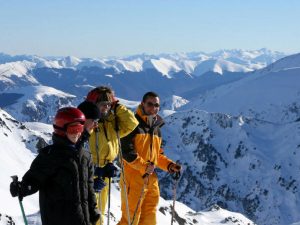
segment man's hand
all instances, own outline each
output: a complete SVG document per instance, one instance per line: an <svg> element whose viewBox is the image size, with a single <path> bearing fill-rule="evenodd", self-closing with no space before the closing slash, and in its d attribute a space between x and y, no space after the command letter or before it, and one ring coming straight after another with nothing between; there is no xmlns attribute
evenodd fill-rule
<svg viewBox="0 0 300 225"><path fill-rule="evenodd" d="M93 129L97 127L98 125L98 120L86 119L84 126L84 127L89 134L93 131Z"/></svg>
<svg viewBox="0 0 300 225"><path fill-rule="evenodd" d="M95 192L100 192L106 185L106 184L102 178L100 177L96 177L98 178L94 178L94 188Z"/></svg>
<svg viewBox="0 0 300 225"><path fill-rule="evenodd" d="M146 174L150 175L154 172L155 168L155 165L154 164L149 162L146 168L145 173Z"/></svg>
<svg viewBox="0 0 300 225"><path fill-rule="evenodd" d="M112 163L108 163L102 168L104 169L104 173L103 176L105 177L112 178L117 176L117 172L118 170L116 166Z"/></svg>
<svg viewBox="0 0 300 225"><path fill-rule="evenodd" d="M181 171L181 166L179 164L171 163L170 163L168 167L168 171L171 173L177 173Z"/></svg>
<svg viewBox="0 0 300 225"><path fill-rule="evenodd" d="M105 171L104 167L99 167L97 166L94 171L94 175L100 178L103 178L105 173Z"/></svg>

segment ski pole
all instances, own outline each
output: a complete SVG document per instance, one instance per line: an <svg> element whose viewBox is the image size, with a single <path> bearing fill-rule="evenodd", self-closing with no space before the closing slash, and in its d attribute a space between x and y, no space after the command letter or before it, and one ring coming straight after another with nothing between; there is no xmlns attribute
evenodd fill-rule
<svg viewBox="0 0 300 225"><path fill-rule="evenodd" d="M141 190L140 194L136 207L134 211L133 217L131 223L131 225L133 225L137 211L139 207L140 203L145 191L145 189L149 181L149 174L145 173L142 177L144 180L144 184Z"/></svg>
<svg viewBox="0 0 300 225"><path fill-rule="evenodd" d="M110 209L111 195L111 177L109 177L109 185L108 200L108 208L107 223L109 225L110 223Z"/></svg>
<svg viewBox="0 0 300 225"><path fill-rule="evenodd" d="M25 225L28 225L27 219L25 213L24 208L22 203L22 199L18 194L18 199L22 214ZM12 179L14 183L17 183L18 181L18 176L14 175L15 176L11 176Z"/></svg>
<svg viewBox="0 0 300 225"><path fill-rule="evenodd" d="M97 128L99 127L95 128L95 140L96 144L95 142L97 161L97 167L99 167L99 163L100 159L99 154L99 128ZM100 213L100 224L102 224L102 210L101 195L101 191L99 191L98 194L98 206Z"/></svg>
<svg viewBox="0 0 300 225"><path fill-rule="evenodd" d="M130 220L130 216L128 200L127 189L125 180L125 176L124 165L122 151L121 142L119 133L118 120L117 116L115 116L115 128L118 141L118 145L119 149L118 153L119 157L119 161L121 168L122 180L123 184L123 188L125 200L126 212L127 210L128 225L131 225Z"/></svg>
<svg viewBox="0 0 300 225"><path fill-rule="evenodd" d="M176 196L176 192L178 183L180 176L180 172L175 172L173 175L173 179L175 180L173 188L173 199L172 214L171 221L171 225L173 225L173 222L175 214L175 208Z"/></svg>

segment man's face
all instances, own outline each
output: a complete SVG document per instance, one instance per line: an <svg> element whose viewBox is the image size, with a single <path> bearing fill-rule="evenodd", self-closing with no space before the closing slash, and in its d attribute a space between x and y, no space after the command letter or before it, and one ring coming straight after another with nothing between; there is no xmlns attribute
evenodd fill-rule
<svg viewBox="0 0 300 225"><path fill-rule="evenodd" d="M102 115L106 115L109 111L111 108L111 102L107 101L103 102L105 101L96 103L97 106L99 110Z"/></svg>
<svg viewBox="0 0 300 225"><path fill-rule="evenodd" d="M149 97L145 100L146 101L141 103L143 108L146 115L149 115L156 116L158 113L160 105L160 102L158 97Z"/></svg>

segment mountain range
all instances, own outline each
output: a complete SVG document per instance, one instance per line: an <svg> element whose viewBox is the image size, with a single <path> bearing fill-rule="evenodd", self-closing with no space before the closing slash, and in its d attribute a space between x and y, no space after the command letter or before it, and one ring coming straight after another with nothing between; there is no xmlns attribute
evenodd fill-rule
<svg viewBox="0 0 300 225"><path fill-rule="evenodd" d="M192 220L202 221L205 210L219 212L224 209L242 214L258 224L273 225L291 225L300 222L299 209L299 176L300 165L297 159L300 148L300 90L298 86L300 79L300 54L289 55L264 49L254 51L236 50L223 50L212 53L191 53L148 55L144 54L119 58L115 57L98 59L81 59L74 57L11 56L0 53L0 106L6 116L12 115L11 119L32 128L29 132L39 131L36 135L41 137L40 142L44 144L49 141L52 126L45 128L40 122L50 124L56 110L60 107L68 105L78 105L92 88L99 85L112 85L121 103L134 110L140 102L140 98L146 91L153 90L159 93L161 98L161 108L160 113L164 118L166 123L163 129L164 146L166 154L183 165L184 169L178 187L178 204L185 204L188 209L179 217L187 220L185 222L178 220L178 224L197 223ZM164 199L172 199L172 177L159 171L161 194ZM30 149L31 158L27 158L24 166L29 164L36 150L34 146L29 147L25 145L19 149ZM238 224L223 218L216 224ZM191 214L201 216L196 218L187 216ZM46 129L46 133L41 132L41 126ZM160 206L160 212L164 212L164 206ZM24 139L16 138L18 143ZM36 145L37 140L30 142Z"/></svg>

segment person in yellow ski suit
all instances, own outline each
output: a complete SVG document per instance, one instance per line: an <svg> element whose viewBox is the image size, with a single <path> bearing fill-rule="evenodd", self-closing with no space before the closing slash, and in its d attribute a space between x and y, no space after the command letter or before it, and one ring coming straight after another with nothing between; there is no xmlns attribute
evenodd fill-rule
<svg viewBox="0 0 300 225"><path fill-rule="evenodd" d="M118 135L121 138L127 135L132 131L133 131L138 124L138 122L133 113L123 105L119 104L114 95L114 91L109 87L102 86L95 88L88 93L86 100L95 103L99 109L101 115L98 123L98 127L92 132L89 141L89 145L93 160L96 167L95 172L95 176L99 171L105 179L105 183L109 184L109 177L112 177L115 169L113 162L119 154L119 144ZM103 224L104 215L108 197L108 184L101 191L99 195L97 194L97 199L98 207L101 212L101 217L97 224Z"/></svg>
<svg viewBox="0 0 300 225"><path fill-rule="evenodd" d="M147 92L143 97L143 99L137 110L135 115L139 122L138 127L131 133L127 136L121 139L124 164L124 169L128 200L130 219L130 223L135 225L139 224L144 225L156 225L156 212L160 194L157 175L154 170L157 167L163 170L171 173L180 172L181 166L175 163L164 155L161 147L162 141L160 128L164 123L162 119L158 114L160 105L159 102L159 96L153 92ZM120 182L121 189L122 215L118 225L128 225L128 221L126 207L126 199L123 191L125 186Z"/></svg>

